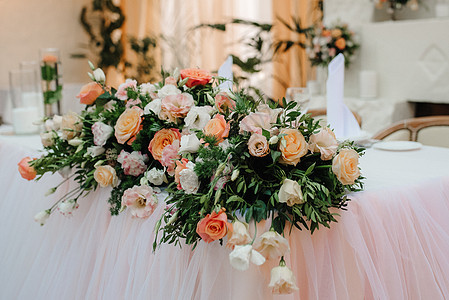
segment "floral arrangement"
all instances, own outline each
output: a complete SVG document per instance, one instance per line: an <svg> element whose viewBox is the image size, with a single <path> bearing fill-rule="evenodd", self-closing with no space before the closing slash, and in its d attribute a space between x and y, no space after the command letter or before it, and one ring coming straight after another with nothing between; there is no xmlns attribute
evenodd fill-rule
<svg viewBox="0 0 449 300"><path fill-rule="evenodd" d="M310 61L313 66L319 66L326 67L335 56L341 53L345 56L345 66L348 67L353 59L355 53L359 46L354 39L354 32L348 29L347 24L338 24L332 27L319 26L313 27L310 33L306 47L306 52Z"/></svg>
<svg viewBox="0 0 449 300"><path fill-rule="evenodd" d="M407 5L413 10L417 10L419 7L419 1L417 0L374 0L376 7L379 9L383 8L386 4L387 10L387 12L391 15L394 21L395 18L393 17L395 13L396 10L400 10L401 9Z"/></svg>
<svg viewBox="0 0 449 300"><path fill-rule="evenodd" d="M104 72L91 66L93 71L90 75L93 81L83 87L78 96L86 107L80 115L71 113L44 121L47 131L41 134L46 153L39 158L26 157L19 164L19 171L26 180L39 179L47 172L59 172L78 183L77 187L48 209L37 214L35 218L42 226L55 210L67 216L75 212L80 198L96 188L111 186L110 209L113 216L127 209L134 218L149 218L157 205L165 205L165 211L157 222L154 249L161 243L188 244L195 246L200 241L225 243L232 250L229 255L231 265L238 270L247 270L250 262L259 265L270 259L279 259L279 266L272 269L270 285L274 293L290 293L297 289L292 271L287 267L283 257L290 247L284 233L293 228L315 230L321 225L327 227L335 220L337 209L345 209L348 191L359 191L362 187L358 161L364 150L347 141L339 144L330 128L321 128L318 121L299 111L295 102L267 103L250 98L244 91L224 92L217 88L224 79L198 69L175 70L171 75L163 73L163 81L155 84L145 83L138 85L136 81L128 79L115 90L104 85ZM249 230L252 221L256 224L263 220L269 220L272 229L261 234ZM169 196L161 202L163 194ZM57 186L48 192L55 192Z"/></svg>

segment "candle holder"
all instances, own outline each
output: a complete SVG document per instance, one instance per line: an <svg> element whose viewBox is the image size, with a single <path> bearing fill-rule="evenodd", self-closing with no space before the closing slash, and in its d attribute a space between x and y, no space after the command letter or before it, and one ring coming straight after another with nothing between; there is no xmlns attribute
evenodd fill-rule
<svg viewBox="0 0 449 300"><path fill-rule="evenodd" d="M62 87L62 70L61 66L59 49L53 48L46 48L40 50L41 63L41 71L42 87L46 117L51 117L56 114L60 114L61 113Z"/></svg>
<svg viewBox="0 0 449 300"><path fill-rule="evenodd" d="M34 70L14 70L9 72L10 88L10 94L12 102L12 119L14 131L17 134L31 134L39 132L39 127L34 124L42 118L39 114L39 106L40 98L38 92L38 83L36 79L36 75Z"/></svg>

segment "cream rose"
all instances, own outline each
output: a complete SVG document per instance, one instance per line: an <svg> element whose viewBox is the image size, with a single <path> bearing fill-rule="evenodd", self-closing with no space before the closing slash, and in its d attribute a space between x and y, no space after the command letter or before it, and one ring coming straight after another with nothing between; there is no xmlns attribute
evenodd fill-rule
<svg viewBox="0 0 449 300"><path fill-rule="evenodd" d="M181 188L183 189L186 194L196 194L200 186L200 182L198 176L195 172L194 170L195 164L191 162L188 162L185 169L181 170L179 173L179 179Z"/></svg>
<svg viewBox="0 0 449 300"><path fill-rule="evenodd" d="M319 133L311 135L309 141L309 147L310 151L315 152L321 152L321 160L330 160L336 152L338 147L338 143L335 136L334 132L329 128L327 127L322 129Z"/></svg>
<svg viewBox="0 0 449 300"><path fill-rule="evenodd" d="M264 233L260 236L254 241L253 248L261 254L267 259L277 259L282 256L284 256L289 250L289 245L287 240L282 236L278 233L270 230L270 231Z"/></svg>
<svg viewBox="0 0 449 300"><path fill-rule="evenodd" d="M115 136L117 139L118 143L123 144L132 138L136 136L139 131L141 130L141 126L143 111L140 107L134 106L134 107L126 109L119 117L114 128L115 130Z"/></svg>
<svg viewBox="0 0 449 300"><path fill-rule="evenodd" d="M298 182L289 179L285 179L282 186L281 187L278 194L280 203L285 203L289 206L292 206L296 204L300 204L304 203L304 201L302 191L300 186Z"/></svg>
<svg viewBox="0 0 449 300"><path fill-rule="evenodd" d="M176 86L172 85L165 85L157 92L157 96L161 99L170 95L176 95L181 94L181 90L179 90Z"/></svg>
<svg viewBox="0 0 449 300"><path fill-rule="evenodd" d="M272 294L289 294L299 289L296 285L296 281L295 277L293 273L289 268L284 265L279 266L275 267L271 270L271 276L269 286L272 290Z"/></svg>
<svg viewBox="0 0 449 300"><path fill-rule="evenodd" d="M308 150L308 146L306 142L304 137L299 130L295 129L284 128L280 130L280 134L286 135L282 137L279 147L279 149L281 152L281 158L280 162L285 164L292 165L296 166L302 156L306 155Z"/></svg>
<svg viewBox="0 0 449 300"><path fill-rule="evenodd" d="M233 249L238 245L243 245L247 244L251 242L251 238L249 234L248 228L248 224L235 220L233 223L232 230L228 235L228 240L226 246L229 248Z"/></svg>
<svg viewBox="0 0 449 300"><path fill-rule="evenodd" d="M54 145L54 141L57 136L56 135L54 132L45 132L40 134L41 140L42 145L45 147L50 147Z"/></svg>
<svg viewBox="0 0 449 300"><path fill-rule="evenodd" d="M62 137L62 139L68 140L72 139L77 136L81 133L82 127L83 125L81 120L77 114L73 112L70 112L63 116L61 123Z"/></svg>
<svg viewBox="0 0 449 300"><path fill-rule="evenodd" d="M334 157L332 164L332 172L336 175L338 179L343 185L347 185L354 184L355 180L360 176L360 171L358 167L359 156L357 152L353 149L341 149L338 155Z"/></svg>
<svg viewBox="0 0 449 300"><path fill-rule="evenodd" d="M96 167L96 169L94 173L94 178L98 184L102 187L105 187L110 185L113 187L117 186L118 182L118 178L116 174L116 172L114 168L108 165L103 165L105 166L100 166Z"/></svg>
<svg viewBox="0 0 449 300"><path fill-rule="evenodd" d="M245 246L236 245L234 249L229 255L230 262L231 266L238 270L243 271L247 270L249 267L249 261L256 265L261 265L265 262L265 258L259 253L253 249L251 245L243 245Z"/></svg>
<svg viewBox="0 0 449 300"><path fill-rule="evenodd" d="M265 136L261 135L262 134L253 133L250 138L248 142L248 148L249 152L252 156L259 157L263 157L270 153L270 150L268 142Z"/></svg>

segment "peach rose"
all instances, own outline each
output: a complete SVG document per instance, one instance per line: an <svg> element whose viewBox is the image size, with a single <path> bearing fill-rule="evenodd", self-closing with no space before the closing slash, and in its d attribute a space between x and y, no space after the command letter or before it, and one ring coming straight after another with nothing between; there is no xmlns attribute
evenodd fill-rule
<svg viewBox="0 0 449 300"><path fill-rule="evenodd" d="M280 134L286 134L283 136L279 145L279 149L281 152L281 160L280 162L285 164L292 165L296 166L300 159L302 157L307 154L308 149L308 145L306 142L304 137L298 129L292 129L285 128L280 130Z"/></svg>
<svg viewBox="0 0 449 300"><path fill-rule="evenodd" d="M185 169L187 169L187 164L189 161L188 159L184 158L183 157L181 161L176 161L175 176L175 181L178 185L177 187L180 191L182 188L182 187L180 183L180 172Z"/></svg>
<svg viewBox="0 0 449 300"><path fill-rule="evenodd" d="M57 62L58 61L58 57L57 56L48 54L49 55L45 55L42 59L43 62L49 64L53 64Z"/></svg>
<svg viewBox="0 0 449 300"><path fill-rule="evenodd" d="M341 37L342 38L340 38L335 41L335 45L338 49L342 50L345 49L346 45L346 43L345 39Z"/></svg>
<svg viewBox="0 0 449 300"><path fill-rule="evenodd" d="M94 173L94 178L97 183L102 187L105 187L110 185L113 187L117 186L118 182L118 178L116 174L116 172L114 168L108 165L103 165L105 166L100 166L96 167L96 169Z"/></svg>
<svg viewBox="0 0 449 300"><path fill-rule="evenodd" d="M223 141L228 136L230 128L230 124L226 122L223 115L217 114L206 124L206 125L203 130L204 134L208 136L215 136L218 142L216 143L219 143Z"/></svg>
<svg viewBox="0 0 449 300"><path fill-rule="evenodd" d="M271 118L270 114L263 112L251 112L250 114L246 116L241 120L239 125L240 129L240 133L246 132L250 132L260 134L262 134L262 129L269 130L271 129Z"/></svg>
<svg viewBox="0 0 449 300"><path fill-rule="evenodd" d="M142 128L141 124L142 120L143 110L135 105L134 107L126 109L119 117L114 128L115 130L115 136L119 144L123 144L137 135L137 134Z"/></svg>
<svg viewBox="0 0 449 300"><path fill-rule="evenodd" d="M253 133L250 138L248 142L248 148L249 152L252 156L259 157L263 157L270 153L270 150L268 142L265 136L264 136L260 134Z"/></svg>
<svg viewBox="0 0 449 300"><path fill-rule="evenodd" d="M227 222L227 216L223 209L217 214L215 211L205 217L198 222L196 231L201 238L207 243L210 243L216 240L223 238L231 228L232 224Z"/></svg>
<svg viewBox="0 0 449 300"><path fill-rule="evenodd" d="M73 112L68 113L62 117L61 125L62 137L65 140L70 140L76 137L81 133L83 124L80 118L77 114Z"/></svg>
<svg viewBox="0 0 449 300"><path fill-rule="evenodd" d="M194 100L191 94L185 93L181 93L183 94L171 95L167 96L162 99L161 104L161 109L173 116L173 118L183 118L187 115L190 110L194 105Z"/></svg>
<svg viewBox="0 0 449 300"><path fill-rule="evenodd" d="M191 88L198 85L206 85L212 78L211 74L208 71L200 69L184 69L180 71L181 78L184 79L188 77L189 78L186 84L187 87Z"/></svg>
<svg viewBox="0 0 449 300"><path fill-rule="evenodd" d="M230 112L235 110L236 104L234 100L232 100L226 92L219 92L215 97L215 105L220 113Z"/></svg>
<svg viewBox="0 0 449 300"><path fill-rule="evenodd" d="M160 161L162 158L163 150L165 147L174 143L174 141L179 140L181 139L181 135L178 129L170 128L172 129L162 129L157 132L156 133L153 138L150 142L148 149L152 155L154 159Z"/></svg>
<svg viewBox="0 0 449 300"><path fill-rule="evenodd" d="M331 31L331 35L333 38L337 38L341 36L342 35L342 31L340 29L336 28L337 29L332 29Z"/></svg>
<svg viewBox="0 0 449 300"><path fill-rule="evenodd" d="M358 167L358 163L359 157L358 153L353 149L342 149L337 156L334 157L332 164L332 169L333 173L337 176L338 180L344 185L349 185L354 183L356 179L360 176L360 171Z"/></svg>
<svg viewBox="0 0 449 300"><path fill-rule="evenodd" d="M336 152L338 145L334 132L329 128L327 127L322 129L319 133L311 135L309 141L309 147L310 151L315 152L321 152L321 160L330 160Z"/></svg>
<svg viewBox="0 0 449 300"><path fill-rule="evenodd" d="M18 168L19 172L22 177L23 178L30 181L31 180L32 180L36 177L37 173L33 167L31 166L30 166L29 162L33 160L29 157L24 157L18 164Z"/></svg>
<svg viewBox="0 0 449 300"><path fill-rule="evenodd" d="M104 91L101 86L97 83L95 82L91 82L91 83L84 85L81 89L79 93L76 97L80 99L80 104L92 105L98 97L104 93Z"/></svg>

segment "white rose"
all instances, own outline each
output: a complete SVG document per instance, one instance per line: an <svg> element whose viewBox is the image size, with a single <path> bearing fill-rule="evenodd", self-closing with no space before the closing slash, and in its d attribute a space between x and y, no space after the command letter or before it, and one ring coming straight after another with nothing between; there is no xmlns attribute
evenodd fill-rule
<svg viewBox="0 0 449 300"><path fill-rule="evenodd" d="M52 120L53 122L53 130L59 130L61 127L63 117L58 115L54 115Z"/></svg>
<svg viewBox="0 0 449 300"><path fill-rule="evenodd" d="M265 258L261 254L254 250L251 245L243 245L245 246L236 245L234 249L229 255L230 262L231 266L238 270L243 271L247 270L249 267L249 261L256 265L261 265L265 262Z"/></svg>
<svg viewBox="0 0 449 300"><path fill-rule="evenodd" d="M93 71L93 76L95 80L96 81L100 83L104 83L105 81L105 74L102 69L98 68L97 69Z"/></svg>
<svg viewBox="0 0 449 300"><path fill-rule="evenodd" d="M141 95L146 96L144 95L149 95L155 92L156 90L156 86L155 88L154 84L149 83L145 83L140 85L140 91Z"/></svg>
<svg viewBox="0 0 449 300"><path fill-rule="evenodd" d="M248 229L248 224L241 222L237 220L233 222L233 229L228 239L226 246L232 249L233 249L238 245L243 245L247 244L252 241L251 240Z"/></svg>
<svg viewBox="0 0 449 300"><path fill-rule="evenodd" d="M92 146L87 148L87 154L88 154L93 157L99 156L105 152L105 148L104 148L100 146Z"/></svg>
<svg viewBox="0 0 449 300"><path fill-rule="evenodd" d="M144 108L144 114L150 114L150 111L154 112L157 116L160 113L161 109L161 99L154 99L154 100L147 104Z"/></svg>
<svg viewBox="0 0 449 300"><path fill-rule="evenodd" d="M205 106L199 107L195 106L190 109L184 121L186 125L187 129L198 129L202 130L210 120L211 119L210 115L213 111L213 108L210 106Z"/></svg>
<svg viewBox="0 0 449 300"><path fill-rule="evenodd" d="M170 95L174 95L181 94L181 90L179 90L176 86L169 84L164 86L157 92L158 97L161 99L165 97Z"/></svg>
<svg viewBox="0 0 449 300"><path fill-rule="evenodd" d="M160 170L156 168L152 168L152 169L146 172L145 173L145 178L151 183L155 185L160 185L167 181L164 170Z"/></svg>
<svg viewBox="0 0 449 300"><path fill-rule="evenodd" d="M65 216L69 216L72 215L73 211L79 207L79 206L75 200L71 199L70 200L66 200L61 202L58 204L58 208L59 212Z"/></svg>
<svg viewBox="0 0 449 300"><path fill-rule="evenodd" d="M195 164L189 161L186 165L187 168L180 171L179 175L181 188L183 189L186 194L194 194L198 191L200 184L198 177L194 170Z"/></svg>
<svg viewBox="0 0 449 300"><path fill-rule="evenodd" d="M50 210L45 210L38 213L34 216L34 220L40 224L42 226L44 225L47 220L50 216Z"/></svg>
<svg viewBox="0 0 449 300"><path fill-rule="evenodd" d="M190 134L186 135L183 135L181 138L179 153L181 154L188 153L196 153L200 147L201 143L196 134Z"/></svg>
<svg viewBox="0 0 449 300"><path fill-rule="evenodd" d="M54 132L45 132L40 134L41 140L42 145L45 147L50 147L54 145L54 142L55 136Z"/></svg>
<svg viewBox="0 0 449 300"><path fill-rule="evenodd" d="M94 136L94 144L97 146L104 146L109 138L111 137L114 131L114 129L110 126L102 122L95 122L92 126L92 132Z"/></svg>
<svg viewBox="0 0 449 300"><path fill-rule="evenodd" d="M260 253L267 259L277 259L280 257L285 255L289 250L289 245L287 240L282 236L278 233L270 230L270 231L264 233L255 240L253 244L254 249Z"/></svg>
<svg viewBox="0 0 449 300"><path fill-rule="evenodd" d="M293 273L289 268L284 265L279 266L275 267L271 270L271 277L270 281L269 286L272 290L272 294L289 294L299 289L296 285L296 281L295 277Z"/></svg>
<svg viewBox="0 0 449 300"><path fill-rule="evenodd" d="M304 203L303 195L301 189L301 188L298 182L289 179L285 179L279 191L279 202L282 203L287 203L288 206L292 206L296 204L300 204Z"/></svg>

